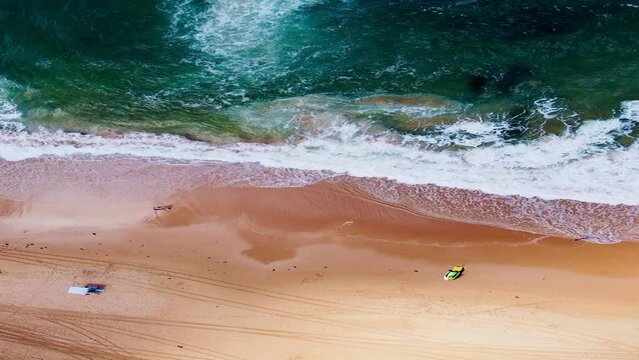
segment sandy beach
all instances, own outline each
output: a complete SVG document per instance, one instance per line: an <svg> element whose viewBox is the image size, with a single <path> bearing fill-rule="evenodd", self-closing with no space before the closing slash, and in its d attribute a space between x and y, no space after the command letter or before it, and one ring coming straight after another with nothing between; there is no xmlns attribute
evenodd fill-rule
<svg viewBox="0 0 639 360"><path fill-rule="evenodd" d="M4 0L0 2L0 360L534 360L639 359L639 1L482 1L168 0L52 1Z"/></svg>
<svg viewBox="0 0 639 360"><path fill-rule="evenodd" d="M0 359L512 359L635 359L639 358L639 281L638 244L626 242L609 246L428 217L375 200L345 184L321 183L304 187L270 188L207 186L160 196L130 199L113 197L101 203L90 196L54 196L0 198L0 322ZM100 295L80 296L66 294L69 284L102 283L107 289ZM464 276L453 282L442 281L442 274L455 263L467 266ZM154 204L173 204L170 211L153 211Z"/></svg>

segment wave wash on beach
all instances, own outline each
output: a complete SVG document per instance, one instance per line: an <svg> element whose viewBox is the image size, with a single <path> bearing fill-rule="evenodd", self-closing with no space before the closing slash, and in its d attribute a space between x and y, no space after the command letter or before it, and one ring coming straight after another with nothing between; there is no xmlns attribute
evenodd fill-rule
<svg viewBox="0 0 639 360"><path fill-rule="evenodd" d="M117 1L101 4L80 3L70 8L44 3L28 6L17 0L8 5L0 54L0 157L8 161L62 158L77 162L88 157L119 158L141 157L158 164L188 163L199 168L226 163L225 183L270 187L299 186L349 176L348 180L380 200L406 205L424 214L604 243L636 239L639 192L639 86L636 81L639 50L632 42L639 34L634 22L639 10L631 4L607 4L597 1L550 6L542 2L528 4L432 1L372 2L346 1L144 1L126 5ZM446 202L434 195L446 188ZM30 21L16 23L12 13ZM234 164L258 164L245 168Z"/></svg>

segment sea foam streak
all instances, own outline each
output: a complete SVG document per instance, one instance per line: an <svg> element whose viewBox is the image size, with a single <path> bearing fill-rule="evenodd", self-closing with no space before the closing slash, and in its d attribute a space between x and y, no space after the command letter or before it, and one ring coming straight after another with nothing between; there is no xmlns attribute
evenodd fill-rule
<svg viewBox="0 0 639 360"><path fill-rule="evenodd" d="M188 0L177 6L177 10L173 14L174 36L192 38L194 48L211 56L210 62L201 64L214 76L218 77L218 83L225 83L233 90L227 95L243 97L243 90L237 85L240 79L248 83L260 83L282 75L288 71L287 66L282 64L281 55L276 45L280 36L277 30L288 16L303 7L317 2L317 0L269 0L247 1L223 0L210 3L207 10L202 12L188 11L193 0Z"/></svg>
<svg viewBox="0 0 639 360"><path fill-rule="evenodd" d="M560 136L548 135L533 141L512 144L495 142L501 125L481 122L461 122L441 126L441 131L432 137L411 135L371 135L363 124L335 121L324 127L308 132L302 140L280 144L237 143L225 146L192 141L178 136L135 133L111 137L48 130L41 128L28 131L16 120L11 106L5 105L13 119L0 125L0 157L12 162L47 155L66 157L76 155L126 155L194 161L218 161L236 163L258 163L266 167L329 171L358 177L389 178L405 184L434 184L442 186L481 191L499 195L516 195L549 199L568 199L607 204L639 205L639 145L635 144L626 148L612 146L614 137L629 131L628 123L639 122L639 101L624 102L622 115L613 119L587 121L573 133ZM434 151L426 149L423 144L449 141L471 147L464 150L452 151ZM476 146L492 141L491 146Z"/></svg>
<svg viewBox="0 0 639 360"><path fill-rule="evenodd" d="M10 124L14 124L11 126L18 126L19 123L12 121L20 119L22 115L14 103L8 100L8 96L5 89L6 85L6 80L0 77L0 129L3 126L9 126ZM25 128L20 125L19 130L23 130ZM18 130L18 128L14 129Z"/></svg>

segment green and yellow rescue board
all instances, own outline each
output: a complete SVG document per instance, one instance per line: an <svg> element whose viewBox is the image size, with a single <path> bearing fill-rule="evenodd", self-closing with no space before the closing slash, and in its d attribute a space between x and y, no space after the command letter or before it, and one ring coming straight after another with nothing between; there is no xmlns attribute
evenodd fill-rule
<svg viewBox="0 0 639 360"><path fill-rule="evenodd" d="M460 277L464 271L464 267L460 265L456 265L452 267L452 268L448 270L444 276L444 280L448 281L450 280L454 280Z"/></svg>

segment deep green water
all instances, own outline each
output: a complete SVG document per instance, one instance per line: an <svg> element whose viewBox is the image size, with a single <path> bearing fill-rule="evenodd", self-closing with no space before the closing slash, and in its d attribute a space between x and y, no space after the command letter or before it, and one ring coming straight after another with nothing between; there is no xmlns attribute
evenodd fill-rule
<svg viewBox="0 0 639 360"><path fill-rule="evenodd" d="M546 132L562 133L578 127L583 120L614 116L622 101L639 99L639 1L364 1L240 0L230 1L112 0L108 1L0 0L0 85L28 123L77 130L115 129L185 134L195 138L226 136L248 140L271 141L294 134L288 121L295 114L326 109L343 113L350 122L369 122L401 133L428 134L428 120L452 121L441 117L498 118L514 125L504 136L512 140L534 138ZM534 102L540 99L554 99L554 119L544 119ZM404 104L445 107L433 113L402 109ZM360 98L376 95L408 95L419 98L377 98L363 103ZM637 131L619 140L624 146L635 141ZM293 106L281 100L293 98L307 99L314 96Z"/></svg>

